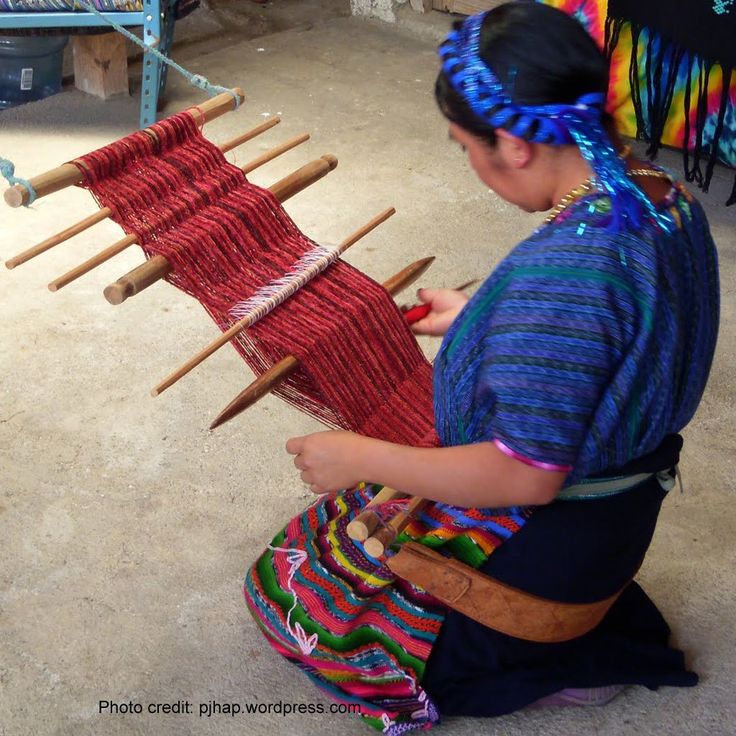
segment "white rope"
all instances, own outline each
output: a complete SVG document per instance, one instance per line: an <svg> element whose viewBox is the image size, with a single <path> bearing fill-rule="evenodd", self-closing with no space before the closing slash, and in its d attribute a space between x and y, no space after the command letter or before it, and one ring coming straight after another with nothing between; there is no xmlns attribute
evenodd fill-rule
<svg viewBox="0 0 736 736"><path fill-rule="evenodd" d="M287 274L258 289L251 297L237 303L230 308L229 313L231 317L241 323L243 328L252 326L256 322L264 317L291 296L303 286L337 260L346 246L318 246L311 251L301 257L292 267Z"/></svg>

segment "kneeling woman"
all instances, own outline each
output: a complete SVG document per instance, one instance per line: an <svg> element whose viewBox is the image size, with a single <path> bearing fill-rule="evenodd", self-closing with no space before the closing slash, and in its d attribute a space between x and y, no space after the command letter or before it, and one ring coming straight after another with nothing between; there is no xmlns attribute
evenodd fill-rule
<svg viewBox="0 0 736 736"><path fill-rule="evenodd" d="M470 300L451 290L423 290L419 295L432 309L415 331L445 337L434 367L435 422L442 448L408 448L346 432L323 432L289 440L287 447L303 480L322 497L281 531L246 576L245 599L272 646L336 699L359 704L363 717L389 734L428 726L444 715L498 716L532 704L603 704L627 684L689 686L698 678L685 668L682 653L668 646L669 626L633 578L650 544L661 504L672 483L682 439L676 434L690 421L700 400L712 361L718 324L717 256L702 209L678 183L647 163L632 160L619 143L603 109L608 78L606 60L575 20L545 5L520 1L468 19L441 46L442 69L435 90L453 138L465 149L477 176L500 196L529 212L552 210L538 229L509 253ZM368 556L346 536L345 526L376 492L359 481L389 486L433 501L403 535L459 559L509 586L553 602L592 603L620 594L596 628L567 642L543 643L505 634L448 609Z"/></svg>

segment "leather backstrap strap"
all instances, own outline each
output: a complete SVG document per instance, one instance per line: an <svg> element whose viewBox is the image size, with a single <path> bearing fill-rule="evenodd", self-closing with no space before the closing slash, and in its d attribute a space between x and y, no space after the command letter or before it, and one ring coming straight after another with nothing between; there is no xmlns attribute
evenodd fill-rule
<svg viewBox="0 0 736 736"><path fill-rule="evenodd" d="M535 596L504 584L455 559L448 558L416 542L405 542L396 554L387 559L387 565L396 575L423 589L449 607L490 628L514 637L536 642L551 643L567 641L584 635L600 623L623 589L605 600L586 604L573 604L558 602Z"/></svg>

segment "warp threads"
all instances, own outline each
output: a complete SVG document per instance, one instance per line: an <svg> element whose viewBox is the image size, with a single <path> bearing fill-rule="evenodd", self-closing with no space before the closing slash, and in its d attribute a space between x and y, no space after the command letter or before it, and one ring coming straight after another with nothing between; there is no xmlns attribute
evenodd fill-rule
<svg viewBox="0 0 736 736"><path fill-rule="evenodd" d="M191 113L184 112L153 125L148 133L138 132L75 161L84 175L84 184L127 233L134 233L147 256L164 255L173 268L166 280L199 300L221 329L233 323L231 311L265 286L278 281L318 246L301 232L269 191L249 183L241 170L227 162L220 150L202 136ZM431 369L396 304L383 287L339 258L256 324L233 339L233 345L257 375L290 354L300 360L300 368L275 390L276 394L330 426L404 444L429 447L438 443L434 430Z"/></svg>

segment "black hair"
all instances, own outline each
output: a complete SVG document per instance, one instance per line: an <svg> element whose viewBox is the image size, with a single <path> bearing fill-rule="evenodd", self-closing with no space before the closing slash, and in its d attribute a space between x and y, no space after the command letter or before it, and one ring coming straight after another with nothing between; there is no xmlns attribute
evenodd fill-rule
<svg viewBox="0 0 736 736"><path fill-rule="evenodd" d="M579 22L562 11L532 0L516 0L499 6L488 12L482 23L479 44L479 57L490 67L514 102L524 105L536 105L572 103L586 93L608 92L608 64L606 58ZM496 142L495 128L475 115L463 97L454 89L445 73L441 70L435 85L436 100L445 117L492 146ZM524 137L530 139L537 131L533 123ZM516 120L513 116L503 127L511 129Z"/></svg>

